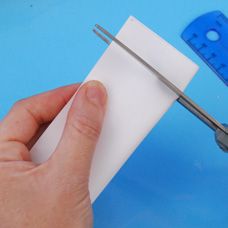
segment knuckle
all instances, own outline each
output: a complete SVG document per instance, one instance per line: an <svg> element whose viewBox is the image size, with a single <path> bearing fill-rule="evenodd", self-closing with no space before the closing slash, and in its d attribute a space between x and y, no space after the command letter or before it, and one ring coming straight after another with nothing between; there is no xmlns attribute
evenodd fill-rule
<svg viewBox="0 0 228 228"><path fill-rule="evenodd" d="M25 99L21 99L21 100L16 101L13 106L13 109L16 109L24 106L26 102L26 100Z"/></svg>
<svg viewBox="0 0 228 228"><path fill-rule="evenodd" d="M79 116L80 115L76 116L75 116L71 122L70 120L70 124L69 124L72 129L78 133L88 138L93 140L98 138L100 134L101 130L100 124L97 121L89 119L89 118L83 115Z"/></svg>

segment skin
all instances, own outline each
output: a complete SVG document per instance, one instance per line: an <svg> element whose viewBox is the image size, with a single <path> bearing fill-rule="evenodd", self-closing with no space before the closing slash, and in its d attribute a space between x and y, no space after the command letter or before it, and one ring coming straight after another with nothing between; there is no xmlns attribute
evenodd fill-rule
<svg viewBox="0 0 228 228"><path fill-rule="evenodd" d="M67 86L22 100L16 103L0 124L0 226L6 228L21 228L30 227L39 228L62 227L66 228L77 227L92 227L93 223L93 218L90 198L88 188L88 182L92 156L102 128L102 124L105 112L107 96L106 90L102 84L96 81L91 81L84 84L79 90L75 97L69 113L63 135L56 149L51 157L46 163L39 165L34 164L30 159L29 150L45 127L50 123L69 100L79 87L79 84Z"/></svg>

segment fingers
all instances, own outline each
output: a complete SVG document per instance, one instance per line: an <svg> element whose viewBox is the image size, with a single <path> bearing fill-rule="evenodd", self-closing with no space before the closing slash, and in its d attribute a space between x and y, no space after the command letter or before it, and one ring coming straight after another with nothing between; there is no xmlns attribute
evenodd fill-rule
<svg viewBox="0 0 228 228"><path fill-rule="evenodd" d="M18 161L30 161L30 155L28 150L26 146L25 145L18 142L4 142L0 143L0 162Z"/></svg>
<svg viewBox="0 0 228 228"><path fill-rule="evenodd" d="M76 95L70 110L68 114L68 118L66 124L62 137L58 146L57 147L55 152L49 161L56 169L58 173L68 173L72 174L78 178L82 178L83 180L87 180L89 175L90 168L92 156L102 128L102 125L105 112L107 96L106 91L102 84L97 81L91 81L84 84L79 90Z"/></svg>
<svg viewBox="0 0 228 228"><path fill-rule="evenodd" d="M41 94L22 100L16 103L9 113L1 123L0 128L0 141L15 141L27 144L37 131L40 125L51 121L60 111L76 91L80 84L76 84L60 88Z"/></svg>
<svg viewBox="0 0 228 228"><path fill-rule="evenodd" d="M40 137L48 127L50 124L51 123L45 123L41 125L40 126L37 132L36 133L26 145L28 149L28 150L32 150L31 149Z"/></svg>

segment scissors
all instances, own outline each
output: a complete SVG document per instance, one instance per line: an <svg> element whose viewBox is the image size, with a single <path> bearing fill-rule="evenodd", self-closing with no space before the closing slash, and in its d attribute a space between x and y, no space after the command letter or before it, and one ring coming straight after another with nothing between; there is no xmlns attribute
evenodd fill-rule
<svg viewBox="0 0 228 228"><path fill-rule="evenodd" d="M215 135L215 139L217 144L224 152L228 152L228 125L226 124L222 124L216 120L216 119L211 116L198 105L175 85L171 82L165 77L156 69L147 62L136 53L105 29L101 26L97 24L96 24L94 30L93 28L94 33L106 43L110 45L112 40L114 42L128 53L148 69L150 72L154 73L157 78L162 82L171 90L175 93L178 97L177 101L184 107L210 128L210 129L214 131Z"/></svg>

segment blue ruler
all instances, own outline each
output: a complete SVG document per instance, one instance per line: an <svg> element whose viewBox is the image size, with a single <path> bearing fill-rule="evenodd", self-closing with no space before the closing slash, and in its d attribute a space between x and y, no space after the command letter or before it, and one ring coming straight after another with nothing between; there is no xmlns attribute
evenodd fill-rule
<svg viewBox="0 0 228 228"><path fill-rule="evenodd" d="M195 19L183 32L181 36L186 43L200 56L211 69L215 72L224 83L228 86L228 19L222 12L218 11L214 11L203 15Z"/></svg>

